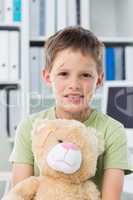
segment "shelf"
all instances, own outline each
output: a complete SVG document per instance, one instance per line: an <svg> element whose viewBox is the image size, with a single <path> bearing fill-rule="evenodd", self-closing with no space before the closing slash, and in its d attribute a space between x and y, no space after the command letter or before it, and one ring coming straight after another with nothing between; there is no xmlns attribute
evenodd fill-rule
<svg viewBox="0 0 133 200"><path fill-rule="evenodd" d="M19 85L20 84L20 80L16 81L0 81L0 85Z"/></svg>
<svg viewBox="0 0 133 200"><path fill-rule="evenodd" d="M21 24L19 23L5 24L7 23L0 23L0 30L19 30L21 28Z"/></svg>
<svg viewBox="0 0 133 200"><path fill-rule="evenodd" d="M15 89L15 90L19 88L20 86L20 81L12 81L6 82L8 81L4 82L5 81L1 82L0 83L0 89L7 89L5 90Z"/></svg>
<svg viewBox="0 0 133 200"><path fill-rule="evenodd" d="M32 37L30 40L30 46L44 46L44 44L47 38L46 36L40 36L36 37Z"/></svg>
<svg viewBox="0 0 133 200"><path fill-rule="evenodd" d="M124 44L133 44L133 37L99 37L99 39L105 43L110 43L119 44L117 43Z"/></svg>

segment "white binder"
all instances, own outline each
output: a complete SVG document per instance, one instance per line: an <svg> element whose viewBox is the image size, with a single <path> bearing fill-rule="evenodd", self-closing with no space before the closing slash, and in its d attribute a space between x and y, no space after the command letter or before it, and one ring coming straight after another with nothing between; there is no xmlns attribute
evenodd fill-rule
<svg viewBox="0 0 133 200"><path fill-rule="evenodd" d="M39 34L40 36L44 36L45 35L45 31L46 17L45 8L46 0L44 1L45 0L40 0L39 3Z"/></svg>
<svg viewBox="0 0 133 200"><path fill-rule="evenodd" d="M81 0L80 3L80 14L81 12L80 17L80 25L85 28L88 29L90 28L90 1L88 0Z"/></svg>
<svg viewBox="0 0 133 200"><path fill-rule="evenodd" d="M3 22L4 20L4 1L2 0L0 0L0 22Z"/></svg>
<svg viewBox="0 0 133 200"><path fill-rule="evenodd" d="M39 0L31 0L30 3L30 22L29 20L30 24L30 35L33 36L39 36Z"/></svg>
<svg viewBox="0 0 133 200"><path fill-rule="evenodd" d="M9 131L10 137L14 138L16 131L18 125L20 121L21 111L22 108L21 107L20 92L20 90L10 90L9 95Z"/></svg>
<svg viewBox="0 0 133 200"><path fill-rule="evenodd" d="M128 46L126 47L125 48L125 70L126 78L125 76L126 80L131 81L133 81L133 47L129 46Z"/></svg>
<svg viewBox="0 0 133 200"><path fill-rule="evenodd" d="M39 64L40 60L39 62L40 57L39 52L39 47L31 47L30 50L30 85L31 97L33 94L37 94L40 93L40 85L39 87L40 81L40 69Z"/></svg>
<svg viewBox="0 0 133 200"><path fill-rule="evenodd" d="M4 18L6 23L11 24L12 24L13 20L13 1L11 0L6 0L4 1L5 3L4 9L5 8L4 12L5 14Z"/></svg>
<svg viewBox="0 0 133 200"><path fill-rule="evenodd" d="M54 33L55 31L56 18L56 14L55 7L56 9L56 4L55 0L45 0L45 21L46 19L45 24L45 35L48 36Z"/></svg>
<svg viewBox="0 0 133 200"><path fill-rule="evenodd" d="M8 31L4 30L1 30L0 33L0 82L3 81L8 81Z"/></svg>
<svg viewBox="0 0 133 200"><path fill-rule="evenodd" d="M57 30L63 29L63 28L67 26L67 8L66 10L67 4L67 0L57 0Z"/></svg>
<svg viewBox="0 0 133 200"><path fill-rule="evenodd" d="M7 107L6 96L6 92L3 88L1 91L0 89L0 137L7 137Z"/></svg>
<svg viewBox="0 0 133 200"><path fill-rule="evenodd" d="M67 21L67 25L70 26L76 25L77 23L76 16L77 18L76 9L76 0L67 0L67 19L68 17Z"/></svg>
<svg viewBox="0 0 133 200"><path fill-rule="evenodd" d="M8 36L9 40L9 81L17 81L19 78L19 72L20 64L19 59L20 55L19 52L20 54L19 49L19 31L9 31L9 38Z"/></svg>

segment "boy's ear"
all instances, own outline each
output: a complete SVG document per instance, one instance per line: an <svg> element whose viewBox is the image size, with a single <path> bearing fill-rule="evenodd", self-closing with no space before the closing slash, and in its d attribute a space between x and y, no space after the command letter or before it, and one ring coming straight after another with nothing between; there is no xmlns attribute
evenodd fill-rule
<svg viewBox="0 0 133 200"><path fill-rule="evenodd" d="M50 74L49 70L47 69L43 69L42 72L42 78L46 83L49 87L51 85Z"/></svg>
<svg viewBox="0 0 133 200"><path fill-rule="evenodd" d="M97 88L100 86L104 85L103 84L104 73L100 73L98 76L97 83L96 84Z"/></svg>

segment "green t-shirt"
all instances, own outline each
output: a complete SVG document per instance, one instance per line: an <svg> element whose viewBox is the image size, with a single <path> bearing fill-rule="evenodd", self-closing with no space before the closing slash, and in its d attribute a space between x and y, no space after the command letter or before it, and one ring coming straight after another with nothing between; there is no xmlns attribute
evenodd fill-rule
<svg viewBox="0 0 133 200"><path fill-rule="evenodd" d="M104 169L113 168L123 169L125 173L126 174L130 173L133 168L130 165L128 158L127 142L124 128L122 124L108 116L96 111L94 109L90 116L84 123L87 126L93 127L97 129L102 135L102 137L104 140L104 144L105 148L104 152L101 156L100 155L98 160L96 176L95 175L94 180L99 187L100 187L100 181L102 177L104 170ZM28 118L21 122L18 128L16 136L14 148L12 153L10 157L10 161L18 163L23 163L30 164L34 166L34 173L37 177L39 174L39 170L35 162L34 157L32 152L31 141L31 134L32 126L35 120L40 118L41 119L45 118L50 119L55 119L55 111L54 107L53 107L46 111L45 111L29 116Z"/></svg>

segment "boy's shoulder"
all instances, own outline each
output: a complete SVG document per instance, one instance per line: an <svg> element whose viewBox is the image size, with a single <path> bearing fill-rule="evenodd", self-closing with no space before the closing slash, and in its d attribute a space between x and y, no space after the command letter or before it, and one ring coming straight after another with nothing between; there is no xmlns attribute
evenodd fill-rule
<svg viewBox="0 0 133 200"><path fill-rule="evenodd" d="M35 121L41 119L39 120L44 119L54 119L55 117L54 107L51 107L51 108L41 111L40 112L28 115L26 118L22 119L19 125L20 129L22 126L22 128L24 127L28 129L31 129Z"/></svg>
<svg viewBox="0 0 133 200"><path fill-rule="evenodd" d="M121 128L119 129L123 129L123 124L109 116L109 115L103 113L96 110L94 110L91 115L90 118L91 119L88 119L85 123L88 127L89 125L94 127L98 129L100 131L104 131L105 133L105 131L109 132L107 131L111 130L109 131L114 130Z"/></svg>
<svg viewBox="0 0 133 200"><path fill-rule="evenodd" d="M108 115L101 112L96 111L96 116L98 121L99 120L102 124L104 121L104 123L116 126L123 126L122 123Z"/></svg>

